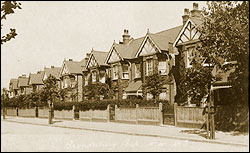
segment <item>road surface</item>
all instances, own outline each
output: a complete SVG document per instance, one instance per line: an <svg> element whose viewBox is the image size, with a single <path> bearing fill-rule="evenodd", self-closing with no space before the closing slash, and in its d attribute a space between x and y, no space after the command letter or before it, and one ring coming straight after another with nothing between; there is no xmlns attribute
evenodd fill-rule
<svg viewBox="0 0 250 153"><path fill-rule="evenodd" d="M193 142L186 140L178 140L162 138L143 136L137 136L111 133L74 129L55 127L33 125L1 121L1 151L7 151L5 152L14 151L12 152L19 151L23 152L31 151L35 152L39 151L48 152L46 151L61 152L86 151L90 152L93 151L104 151L102 152L111 151L148 151L153 152L162 151L166 152L170 151L172 152L177 151L181 152L183 151L187 152L220 151L230 152L249 151L248 147L233 146L217 144L197 142Z"/></svg>

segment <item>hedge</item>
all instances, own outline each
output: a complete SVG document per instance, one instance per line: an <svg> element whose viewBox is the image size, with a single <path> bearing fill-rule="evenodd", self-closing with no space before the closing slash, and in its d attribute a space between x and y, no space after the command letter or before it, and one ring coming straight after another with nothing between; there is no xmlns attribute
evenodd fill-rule
<svg viewBox="0 0 250 153"><path fill-rule="evenodd" d="M163 100L152 100L132 99L108 99L104 100L87 100L80 102L73 102L57 101L53 103L54 109L55 110L72 110L74 105L75 105L76 109L79 110L84 111L92 109L93 110L105 110L110 103L111 108L118 104L118 107L122 107L135 108L137 103L138 105L142 107L148 106L149 107L154 107L152 106L158 107L159 103L163 103L163 107L168 106L169 106L169 101ZM48 103L46 102L36 101L32 101L32 100L29 95L22 95L17 97L16 97L5 100L4 105L6 107L31 108L29 107L48 107Z"/></svg>
<svg viewBox="0 0 250 153"><path fill-rule="evenodd" d="M111 99L113 100L88 100L81 102L54 102L53 107L54 105L54 110L72 110L74 105L76 109L77 110L86 111L91 109L94 110L105 110L110 103L111 108L112 106L113 108L116 104L118 107L122 107L135 108L137 103L139 106L144 107L154 107L152 106L158 107L159 105L159 103L163 103L163 106L167 106L170 105L168 101L164 100L139 100L135 99L135 100L124 99L120 100L116 99Z"/></svg>

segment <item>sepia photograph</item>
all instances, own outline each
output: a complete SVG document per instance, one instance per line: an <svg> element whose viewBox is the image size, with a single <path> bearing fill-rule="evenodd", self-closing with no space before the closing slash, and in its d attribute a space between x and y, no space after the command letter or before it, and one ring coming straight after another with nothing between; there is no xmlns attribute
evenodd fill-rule
<svg viewBox="0 0 250 153"><path fill-rule="evenodd" d="M244 1L1 1L1 152L249 152L249 1Z"/></svg>

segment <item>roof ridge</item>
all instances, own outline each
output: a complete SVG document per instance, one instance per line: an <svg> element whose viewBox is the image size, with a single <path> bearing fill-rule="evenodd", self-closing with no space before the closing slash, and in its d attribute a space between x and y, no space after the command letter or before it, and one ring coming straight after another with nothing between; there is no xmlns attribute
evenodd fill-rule
<svg viewBox="0 0 250 153"><path fill-rule="evenodd" d="M178 28L184 25L178 25L180 26L173 27L169 29L163 30L159 32L154 33L154 34L158 34L162 32L168 31L173 29Z"/></svg>

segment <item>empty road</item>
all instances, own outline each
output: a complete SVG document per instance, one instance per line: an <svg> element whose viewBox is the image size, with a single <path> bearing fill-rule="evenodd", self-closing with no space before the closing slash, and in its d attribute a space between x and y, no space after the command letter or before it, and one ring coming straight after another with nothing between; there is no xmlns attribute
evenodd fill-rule
<svg viewBox="0 0 250 153"><path fill-rule="evenodd" d="M182 151L198 152L207 151L224 151L226 152L249 151L248 147L233 146L207 143L195 142L162 138L143 136L136 136L92 131L54 127L24 124L11 122L1 121L1 151L7 151L5 152L14 151L35 151L33 152L40 151L68 152L77 151L89 151L87 152L96 151L149 151L154 152L161 151L172 152L177 151L181 152Z"/></svg>

